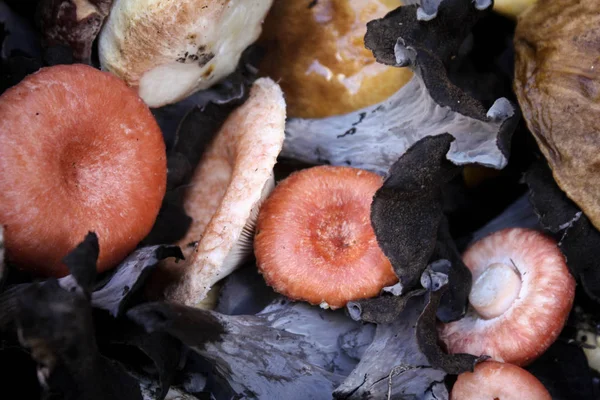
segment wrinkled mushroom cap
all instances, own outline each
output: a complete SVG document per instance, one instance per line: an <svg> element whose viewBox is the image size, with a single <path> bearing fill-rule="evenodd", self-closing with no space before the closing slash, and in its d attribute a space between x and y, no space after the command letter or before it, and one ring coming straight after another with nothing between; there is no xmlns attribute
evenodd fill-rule
<svg viewBox="0 0 600 400"><path fill-rule="evenodd" d="M171 300L190 305L194 305L204 298L213 284L229 274L251 253L254 228L260 205L274 186L272 172L283 143L285 119L285 102L280 87L269 78L261 78L254 83L248 100L231 114L205 153L193 176L185 197L185 209L194 221L188 233L180 242L187 260L182 267L171 263L165 267L179 271L177 282L168 287L164 295Z"/></svg>
<svg viewBox="0 0 600 400"><path fill-rule="evenodd" d="M557 0L540 2L519 17L515 38L516 61L515 70L515 90L527 124L552 169L555 180L563 190L584 212L596 227L600 229L600 176L598 172L600 165L600 126L598 122L600 113L600 1Z"/></svg>
<svg viewBox="0 0 600 400"><path fill-rule="evenodd" d="M114 73L138 90L139 94L150 107L157 107L175 102L199 90L207 88L232 72L236 67L243 50L259 37L261 30L261 23L273 0L116 0L100 36L99 51L102 68Z"/></svg>

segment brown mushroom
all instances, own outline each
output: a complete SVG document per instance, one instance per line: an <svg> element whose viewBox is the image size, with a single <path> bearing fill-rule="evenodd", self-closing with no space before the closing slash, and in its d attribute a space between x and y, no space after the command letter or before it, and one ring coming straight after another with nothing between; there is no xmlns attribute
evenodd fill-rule
<svg viewBox="0 0 600 400"><path fill-rule="evenodd" d="M386 286L394 284L397 280L390 262L379 247L370 220L370 208L373 196L383 183L380 176L363 170L347 167L320 166L298 171L281 182L264 204L259 214L254 250L258 267L268 284L277 291L295 300L302 300L334 309L344 306L348 301L376 296Z"/></svg>
<svg viewBox="0 0 600 400"><path fill-rule="evenodd" d="M583 211L596 227L600 229L600 178L597 172L600 164L600 126L598 122L600 115L600 9L599 1L558 0L539 2L519 17L514 40L516 53L514 86L527 125L552 169L555 180L562 189Z"/></svg>
<svg viewBox="0 0 600 400"><path fill-rule="evenodd" d="M469 297L470 307L466 317L443 326L440 337L445 342L450 353L467 353L477 355L489 355L495 360L521 365L526 365L540 355L556 340L566 321L574 300L575 282L568 269L563 255L553 240L534 230L519 228L510 228L492 234L473 244L463 255L464 264L471 270L473 277L473 286Z"/></svg>
<svg viewBox="0 0 600 400"><path fill-rule="evenodd" d="M492 361L486 361L477 365L473 372L466 372L460 375L453 387L450 398L452 400L520 400L524 399L531 400L550 400L552 399L549 393L542 383L534 376L526 370L514 365Z"/></svg>

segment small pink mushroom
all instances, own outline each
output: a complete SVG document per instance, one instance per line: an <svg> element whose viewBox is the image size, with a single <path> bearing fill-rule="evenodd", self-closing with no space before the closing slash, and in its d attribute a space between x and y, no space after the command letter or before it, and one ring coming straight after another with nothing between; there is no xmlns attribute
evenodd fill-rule
<svg viewBox="0 0 600 400"><path fill-rule="evenodd" d="M553 240L537 231L519 228L512 228L497 232L475 243L464 253L463 260L473 275L473 286L469 297L470 307L466 317L443 326L440 337L445 342L450 353L467 353L477 355L489 355L495 360L521 365L526 365L543 353L557 338L566 321L574 300L575 282L568 269L563 255Z"/></svg>
<svg viewBox="0 0 600 400"><path fill-rule="evenodd" d="M451 393L451 400L551 400L550 394L539 380L526 370L514 365L492 361L487 361L476 365L474 372L467 372L460 375L455 383Z"/></svg>

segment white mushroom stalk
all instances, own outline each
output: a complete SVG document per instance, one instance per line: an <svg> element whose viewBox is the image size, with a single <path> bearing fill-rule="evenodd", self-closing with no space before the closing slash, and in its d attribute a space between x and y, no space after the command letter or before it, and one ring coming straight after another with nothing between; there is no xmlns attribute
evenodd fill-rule
<svg viewBox="0 0 600 400"><path fill-rule="evenodd" d="M176 102L199 90L206 89L232 72L236 67L243 51L258 38L261 32L261 24L273 0L116 0L99 38L99 52L102 68L115 74L137 89L140 96L151 107L158 107Z"/></svg>
<svg viewBox="0 0 600 400"><path fill-rule="evenodd" d="M189 305L195 305L205 298L211 287L238 267L251 252L254 229L260 205L274 187L273 168L283 143L286 111L283 94L279 86L269 78L261 78L254 83L248 100L232 113L208 148L196 170L186 193L184 205L186 211L194 221L188 233L179 243L186 256L186 261L182 266L171 263L164 266L171 272L175 272L177 276L176 282L167 287L164 295L170 300Z"/></svg>

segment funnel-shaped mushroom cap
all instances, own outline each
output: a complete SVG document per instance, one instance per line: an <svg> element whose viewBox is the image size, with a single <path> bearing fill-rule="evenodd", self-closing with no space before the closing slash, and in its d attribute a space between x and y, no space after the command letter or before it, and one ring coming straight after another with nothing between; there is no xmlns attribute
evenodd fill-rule
<svg viewBox="0 0 600 400"><path fill-rule="evenodd" d="M262 22L273 0L116 0L100 36L99 44L100 60L103 68L114 73L138 90L140 96L151 107L157 107L175 102L199 90L209 87L234 70L244 50L260 36Z"/></svg>
<svg viewBox="0 0 600 400"><path fill-rule="evenodd" d="M166 267L177 272L177 282L167 288L165 295L171 300L190 305L194 305L204 298L212 285L232 272L252 250L253 232L260 204L274 186L272 172L283 143L285 120L285 102L280 87L269 78L256 80L251 90L249 99L229 117L205 153L194 174L185 198L185 209L194 221L185 238L180 241L187 259L181 267L171 264ZM187 244L198 242L195 248Z"/></svg>

